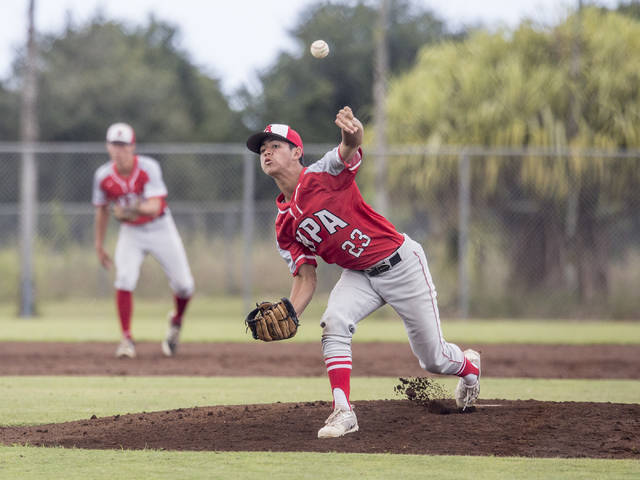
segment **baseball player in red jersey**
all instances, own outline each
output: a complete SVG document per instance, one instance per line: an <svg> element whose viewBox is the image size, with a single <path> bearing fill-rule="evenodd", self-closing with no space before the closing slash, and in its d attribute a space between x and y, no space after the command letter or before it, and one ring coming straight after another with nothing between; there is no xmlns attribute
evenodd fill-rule
<svg viewBox="0 0 640 480"><path fill-rule="evenodd" d="M110 126L106 133L107 148L111 161L104 164L97 169L94 176L92 202L95 207L95 249L100 262L107 270L114 264L104 248L104 240L108 224L110 203L115 218L121 222L115 253L115 278L116 300L123 338L116 351L116 356L134 358L136 354L131 328L133 302L132 293L137 284L142 262L148 252L160 263L169 280L170 287L174 293L175 310L170 314L168 332L161 345L163 354L169 357L175 355L178 344L183 315L194 290L194 282L183 245L166 202L167 191L158 162L152 158L135 154L135 134L132 127L124 123L117 123Z"/></svg>
<svg viewBox="0 0 640 480"><path fill-rule="evenodd" d="M299 134L287 125L272 124L247 139L248 149L259 154L262 170L274 179L281 192L277 199L276 233L278 250L288 265L293 277L290 299L299 317L310 301L316 288L316 256L344 268L341 277L331 292L326 310L321 318L323 354L333 395L333 411L317 434L319 438L339 437L358 430L358 421L349 400L352 363L352 337L360 321L385 304L390 304L403 320L411 347L422 368L432 373L456 375L460 377L455 394L457 405L464 410L474 404L479 394L480 355L472 350L463 351L456 345L445 341L441 330L435 290L423 248L407 235L399 233L391 223L365 203L354 179L363 159L362 149L363 126L348 106L338 112L335 122L342 132L342 143L307 168L302 165L303 143Z"/></svg>

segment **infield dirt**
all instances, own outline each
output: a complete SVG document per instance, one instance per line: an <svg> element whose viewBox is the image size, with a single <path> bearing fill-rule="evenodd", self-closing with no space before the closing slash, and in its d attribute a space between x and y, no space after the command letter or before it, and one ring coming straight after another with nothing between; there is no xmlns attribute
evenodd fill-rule
<svg viewBox="0 0 640 480"><path fill-rule="evenodd" d="M359 401L354 403L361 430L338 439L317 439L315 435L332 409L329 402L286 403L208 407L137 413L54 424L23 427L0 427L0 444L22 444L101 449L144 449L235 451L294 451L564 457L621 458L640 459L640 404L519 401L484 398L471 412L458 413L452 400L439 401L439 408L428 408L406 400ZM177 358L162 358L158 344L142 343L137 346L139 358L132 360L113 359L114 344L3 343L0 352L1 375L103 375L326 376L318 346L292 342L278 345L252 344L182 344ZM584 378L639 378L640 346L603 346L472 345L483 353L483 375L493 377ZM365 376L425 376L406 344L354 344L354 374Z"/></svg>
<svg viewBox="0 0 640 480"><path fill-rule="evenodd" d="M114 358L116 343L103 343L5 342L0 345L0 375L175 375L198 376L285 376L289 377L326 376L326 371L319 344L288 342L260 343L182 343L176 357L167 358L162 355L159 343L137 343L136 348L138 357L132 361ZM513 345L470 345L482 353L483 375L490 377L557 378L603 378L640 379L640 345L537 345L521 344ZM407 343L353 343L354 376L426 376L426 372L420 368Z"/></svg>

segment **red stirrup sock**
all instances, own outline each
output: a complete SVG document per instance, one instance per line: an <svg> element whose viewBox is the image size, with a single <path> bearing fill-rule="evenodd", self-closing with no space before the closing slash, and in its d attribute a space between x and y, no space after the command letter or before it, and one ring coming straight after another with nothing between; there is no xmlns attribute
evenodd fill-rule
<svg viewBox="0 0 640 480"><path fill-rule="evenodd" d="M333 409L339 407L343 409L351 409L349 400L350 390L350 377L352 366L352 361L351 356L338 356L325 358L325 362L333 396Z"/></svg>
<svg viewBox="0 0 640 480"><path fill-rule="evenodd" d="M191 297L181 298L174 295L175 311L171 321L172 325L180 327L182 323L182 317L190 300Z"/></svg>
<svg viewBox="0 0 640 480"><path fill-rule="evenodd" d="M123 336L127 338L131 338L131 318L133 305L132 292L123 290L116 290L116 300L120 323Z"/></svg>
<svg viewBox="0 0 640 480"><path fill-rule="evenodd" d="M478 368L470 361L465 356L463 365L460 370L456 375L463 378L465 383L468 385L473 385L478 379L480 373Z"/></svg>

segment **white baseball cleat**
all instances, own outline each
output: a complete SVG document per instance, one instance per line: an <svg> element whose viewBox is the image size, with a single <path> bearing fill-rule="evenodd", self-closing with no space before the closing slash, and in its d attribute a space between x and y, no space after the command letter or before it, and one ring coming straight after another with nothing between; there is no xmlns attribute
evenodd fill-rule
<svg viewBox="0 0 640 480"><path fill-rule="evenodd" d="M136 353L135 346L133 340L128 338L123 338L118 346L116 350L115 356L118 358L128 357L129 358L136 358Z"/></svg>
<svg viewBox="0 0 640 480"><path fill-rule="evenodd" d="M168 357L172 357L176 354L177 348L179 342L180 330L180 326L172 325L172 319L173 315L170 313L169 320L169 327L165 339L162 341L161 346L163 354Z"/></svg>
<svg viewBox="0 0 640 480"><path fill-rule="evenodd" d="M334 438L343 436L348 433L356 432L359 429L356 416L352 406L352 410L348 410L337 408L330 415L325 422L325 426L318 431L318 438Z"/></svg>
<svg viewBox="0 0 640 480"><path fill-rule="evenodd" d="M457 386L455 392L456 405L464 411L465 409L474 405L480 393L480 386L479 382L481 367L481 363L480 354L474 350L468 349L463 352L468 361L478 368L479 372L478 379L474 385L469 386L464 382L463 378L460 378Z"/></svg>

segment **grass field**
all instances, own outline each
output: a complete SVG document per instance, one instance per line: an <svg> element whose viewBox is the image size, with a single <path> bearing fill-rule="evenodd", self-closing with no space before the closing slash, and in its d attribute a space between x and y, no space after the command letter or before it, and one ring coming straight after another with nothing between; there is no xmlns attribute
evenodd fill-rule
<svg viewBox="0 0 640 480"><path fill-rule="evenodd" d="M15 446L0 448L0 478L40 479L47 478L86 479L118 478L189 479L219 478L248 479L268 477L272 479L342 478L357 474L369 479L408 478L469 479L479 480L503 478L536 479L560 478L575 479L601 479L640 478L640 462L619 460L549 459L340 454L282 453L127 451L103 451ZM110 415L197 406L328 399L328 385L324 378L116 377L0 377L0 425L36 424ZM444 321L443 328L448 340L472 343L640 344L640 322L502 321ZM40 307L40 317L29 320L15 318L15 305L0 305L0 341L117 341L118 328L112 303L105 301L48 304ZM602 401L637 403L640 396L640 382L624 380L545 380L484 378L482 395L487 398ZM184 333L184 341L249 341L242 324L242 301L201 299L190 311ZM139 340L159 340L164 333L166 312L172 305L155 302L136 302L133 330ZM363 323L357 334L359 341L407 341L401 324L384 311ZM396 398L392 391L396 378L353 378L353 400ZM320 330L318 326L322 305L319 301L305 315L300 335L293 341L318 342ZM454 379L442 381L449 390L453 390Z"/></svg>
<svg viewBox="0 0 640 480"><path fill-rule="evenodd" d="M468 343L598 344L640 344L640 321L586 321L580 322L568 320L477 320L467 321L443 319L442 326L446 339L453 342ZM119 327L113 302L108 300L88 300L83 302L60 302L41 306L37 317L26 319L16 317L15 305L0 304L0 341L118 341ZM193 303L188 312L181 340L185 342L245 342L250 340L245 328L242 301L238 299L218 298L206 298ZM135 338L140 341L160 341L165 333L167 313L172 303L166 302L135 301L132 327ZM356 338L360 342L407 342L406 332L397 315L390 308L384 308L358 326ZM321 331L319 324L325 304L320 300L313 300L301 320L302 326L292 342L319 342Z"/></svg>
<svg viewBox="0 0 640 480"><path fill-rule="evenodd" d="M361 478L374 480L403 479L476 480L516 479L527 480L570 479L581 480L608 479L637 479L640 469L638 462L618 460L563 459L536 459L450 456L417 456L378 454L302 453L243 453L132 451L105 451L26 447L0 447L0 473L3 477L25 480L41 480L45 478L63 478L73 480L111 480L115 478L132 479L206 479L241 480L270 478L279 480Z"/></svg>

